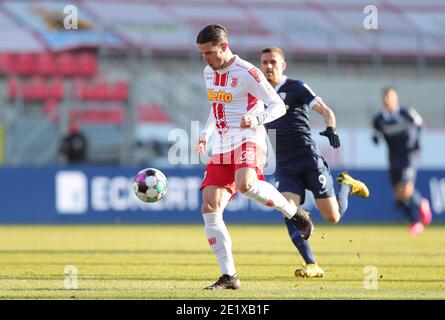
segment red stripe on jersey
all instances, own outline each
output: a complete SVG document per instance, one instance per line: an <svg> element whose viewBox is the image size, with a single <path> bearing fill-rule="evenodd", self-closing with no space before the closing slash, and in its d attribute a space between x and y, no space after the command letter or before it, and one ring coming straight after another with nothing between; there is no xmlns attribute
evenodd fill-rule
<svg viewBox="0 0 445 320"><path fill-rule="evenodd" d="M214 117L216 121L217 122L218 122L217 113L216 114L217 109L216 111L217 103L215 102L213 103L212 104L212 109Z"/></svg>
<svg viewBox="0 0 445 320"><path fill-rule="evenodd" d="M220 86L220 82L221 78L220 74L216 71L215 70L214 85L216 86Z"/></svg>
<svg viewBox="0 0 445 320"><path fill-rule="evenodd" d="M224 109L225 105L221 103L219 103L218 106L218 116L219 116L221 120L219 124L220 128L223 129L227 127L227 124L225 116L225 111Z"/></svg>
<svg viewBox="0 0 445 320"><path fill-rule="evenodd" d="M221 75L221 79L220 86L225 87L227 84L228 76L229 72L227 72Z"/></svg>
<svg viewBox="0 0 445 320"><path fill-rule="evenodd" d="M247 111L251 110L257 103L257 98L256 98L253 96L249 94L248 95L248 102Z"/></svg>
<svg viewBox="0 0 445 320"><path fill-rule="evenodd" d="M227 124L225 119L225 115L224 104L222 103L216 103L216 102L212 104L212 109L215 120L215 125L219 132L227 127Z"/></svg>

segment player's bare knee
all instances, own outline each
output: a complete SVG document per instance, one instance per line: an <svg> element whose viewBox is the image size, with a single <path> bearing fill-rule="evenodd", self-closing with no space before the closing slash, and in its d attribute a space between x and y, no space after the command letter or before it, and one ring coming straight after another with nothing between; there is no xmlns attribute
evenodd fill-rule
<svg viewBox="0 0 445 320"><path fill-rule="evenodd" d="M236 183L237 189L242 193L244 193L248 191L252 188L253 184L253 181L242 179L244 180L236 181Z"/></svg>
<svg viewBox="0 0 445 320"><path fill-rule="evenodd" d="M219 204L215 201L209 201L203 203L201 209L201 213L204 214L210 213L219 212L220 208Z"/></svg>
<svg viewBox="0 0 445 320"><path fill-rule="evenodd" d="M401 192L396 192L395 196L396 200L401 201L405 201L409 199L410 198L406 192L400 191Z"/></svg>
<svg viewBox="0 0 445 320"><path fill-rule="evenodd" d="M332 224L337 224L340 220L340 214L338 213L334 213L332 214L326 215L325 218L326 221Z"/></svg>
<svg viewBox="0 0 445 320"><path fill-rule="evenodd" d="M241 185L237 186L238 190L242 193L244 193L250 190L252 186L253 185L247 184L239 184Z"/></svg>

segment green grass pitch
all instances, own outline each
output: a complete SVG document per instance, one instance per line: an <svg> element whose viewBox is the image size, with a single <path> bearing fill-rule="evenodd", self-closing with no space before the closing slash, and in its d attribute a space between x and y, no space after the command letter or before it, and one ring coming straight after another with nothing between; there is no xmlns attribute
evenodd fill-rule
<svg viewBox="0 0 445 320"><path fill-rule="evenodd" d="M296 279L293 274L294 270L302 261L289 239L284 225L233 225L227 224L232 236L234 256L242 286L240 291L207 292L201 289L214 282L220 276L216 260L208 245L202 225L139 225L87 226L0 226L0 299L7 299L345 299L445 299L445 226L433 226L426 229L424 234L416 238L407 237L407 226L317 226L316 232L310 240L319 263L326 271L325 279ZM67 265L75 266L77 270L77 289L68 289L74 284L75 276L63 274ZM376 266L377 274L367 273L366 266ZM365 289L365 281L369 285L377 284L377 289Z"/></svg>

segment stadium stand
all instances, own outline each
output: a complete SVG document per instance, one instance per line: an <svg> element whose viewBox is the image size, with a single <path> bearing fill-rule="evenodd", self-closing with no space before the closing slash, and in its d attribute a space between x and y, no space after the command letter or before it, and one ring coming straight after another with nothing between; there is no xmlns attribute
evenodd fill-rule
<svg viewBox="0 0 445 320"><path fill-rule="evenodd" d="M263 0L174 1L73 1L79 11L81 32L63 30L59 20L64 4L58 1L35 3L31 1L0 1L0 101L7 140L11 142L5 154L6 162L18 164L34 163L56 163L58 159L52 135L60 136L67 128L69 116L80 117L93 144L91 159L95 162L132 162L131 157L123 157L130 144L137 145L139 138L135 132L143 132L148 138L153 132L138 130L139 126L147 127L147 119L165 117L169 127L175 126L190 130L190 120L206 121L208 108L202 75L203 65L195 47L196 32L206 23L217 22L230 26L232 46L236 53L258 64L258 51L265 46L281 46L288 54L288 75L307 81L336 111L341 126L352 128L368 127L368 118L380 105L380 87L390 84L402 91L405 103L418 106L429 127L442 127L445 120L445 101L433 97L444 88L445 4L435 0L417 1L390 0L373 2L379 10L378 30L366 30L363 26L365 1L301 0L280 0L272 2ZM46 141L39 160L35 159L29 146L37 141ZM142 105L157 106L149 108L138 109Z"/></svg>

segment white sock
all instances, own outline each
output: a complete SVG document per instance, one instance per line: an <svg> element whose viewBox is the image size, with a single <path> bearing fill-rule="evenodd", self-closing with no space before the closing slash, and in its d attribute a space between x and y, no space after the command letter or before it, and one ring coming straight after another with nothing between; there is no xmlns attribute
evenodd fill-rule
<svg viewBox="0 0 445 320"><path fill-rule="evenodd" d="M255 184L246 192L243 194L250 198L255 199L254 200L267 206L272 207L282 212L286 217L290 219L295 214L296 210L278 190L271 184L265 181L257 180Z"/></svg>
<svg viewBox="0 0 445 320"><path fill-rule="evenodd" d="M232 276L236 273L232 252L232 243L230 235L227 229L223 220L222 213L215 212L213 213L207 213L203 214L203 217L205 225L205 231L211 248L214 252L221 270L222 274L226 274Z"/></svg>

